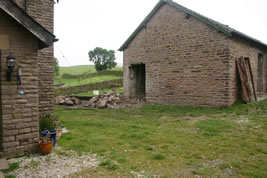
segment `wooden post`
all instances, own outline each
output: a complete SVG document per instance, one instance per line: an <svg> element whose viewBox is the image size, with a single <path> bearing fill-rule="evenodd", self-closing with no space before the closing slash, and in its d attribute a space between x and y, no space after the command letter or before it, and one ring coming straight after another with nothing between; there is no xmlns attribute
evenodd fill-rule
<svg viewBox="0 0 267 178"><path fill-rule="evenodd" d="M250 73L252 84L254 96L255 97L255 101L257 101L257 96L255 86L254 84L254 80L253 76L252 69L251 65L250 60L249 58L245 58L248 62Z"/></svg>

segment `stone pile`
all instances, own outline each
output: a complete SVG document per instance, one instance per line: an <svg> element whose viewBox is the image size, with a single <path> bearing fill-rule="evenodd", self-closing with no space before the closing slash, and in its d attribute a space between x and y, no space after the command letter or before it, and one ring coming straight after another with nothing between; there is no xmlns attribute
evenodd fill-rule
<svg viewBox="0 0 267 178"><path fill-rule="evenodd" d="M88 107L93 108L103 109L106 108L115 108L119 106L122 102L122 101L119 94L115 92L105 92L104 94L96 96L90 99L88 103Z"/></svg>
<svg viewBox="0 0 267 178"><path fill-rule="evenodd" d="M76 97L75 97L60 96L56 97L56 99L55 103L58 105L65 105L70 106L77 105L81 104L81 100Z"/></svg>

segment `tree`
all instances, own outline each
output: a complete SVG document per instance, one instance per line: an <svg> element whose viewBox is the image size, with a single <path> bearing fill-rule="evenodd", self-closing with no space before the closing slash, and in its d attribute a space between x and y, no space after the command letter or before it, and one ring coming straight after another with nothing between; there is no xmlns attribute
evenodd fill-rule
<svg viewBox="0 0 267 178"><path fill-rule="evenodd" d="M98 72L101 71L107 70L116 67L117 63L114 61L116 60L115 55L115 51L113 50L109 50L98 47L96 47L96 48L88 53L90 62L94 62L95 66L95 68Z"/></svg>
<svg viewBox="0 0 267 178"><path fill-rule="evenodd" d="M54 71L54 76L58 76L59 74L59 66L57 58L54 57L53 61Z"/></svg>

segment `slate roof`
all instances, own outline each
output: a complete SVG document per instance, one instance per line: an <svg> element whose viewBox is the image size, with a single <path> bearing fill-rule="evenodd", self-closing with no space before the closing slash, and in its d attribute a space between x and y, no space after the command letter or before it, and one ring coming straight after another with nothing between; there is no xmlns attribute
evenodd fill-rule
<svg viewBox="0 0 267 178"><path fill-rule="evenodd" d="M154 8L142 22L137 28L118 50L122 51L128 47L128 45L135 37L146 25L147 23L152 17L160 8L162 5L167 4L177 9L182 11L187 14L190 15L199 20L214 28L223 33L231 37L238 37L261 46L265 48L267 48L267 44L264 43L247 35L232 28L228 26L216 21L202 15L176 3L171 0L160 0L159 2Z"/></svg>
<svg viewBox="0 0 267 178"><path fill-rule="evenodd" d="M26 29L30 32L38 39L39 43L38 48L40 49L45 48L50 46L56 41L58 41L54 35L36 21L23 10L14 2L11 0L0 0L0 8Z"/></svg>

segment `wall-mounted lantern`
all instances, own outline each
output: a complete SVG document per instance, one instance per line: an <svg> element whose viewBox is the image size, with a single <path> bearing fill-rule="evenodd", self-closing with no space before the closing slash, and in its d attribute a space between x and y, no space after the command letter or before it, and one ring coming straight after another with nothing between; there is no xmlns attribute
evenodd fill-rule
<svg viewBox="0 0 267 178"><path fill-rule="evenodd" d="M15 66L15 57L14 57L11 55L10 54L7 58L7 62L6 60L8 69L7 74L7 81L11 81L12 72Z"/></svg>

